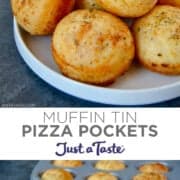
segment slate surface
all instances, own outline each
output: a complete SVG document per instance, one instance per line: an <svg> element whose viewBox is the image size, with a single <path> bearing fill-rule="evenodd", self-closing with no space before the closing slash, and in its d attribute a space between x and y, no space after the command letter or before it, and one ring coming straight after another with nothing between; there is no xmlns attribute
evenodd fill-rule
<svg viewBox="0 0 180 180"><path fill-rule="evenodd" d="M0 161L0 180L30 180L30 177L32 170L37 163L37 161Z"/></svg>

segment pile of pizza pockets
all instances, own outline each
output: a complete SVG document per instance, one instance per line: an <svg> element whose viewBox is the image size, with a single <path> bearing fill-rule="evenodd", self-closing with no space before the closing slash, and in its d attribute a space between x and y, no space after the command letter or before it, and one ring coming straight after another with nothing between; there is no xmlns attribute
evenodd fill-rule
<svg viewBox="0 0 180 180"><path fill-rule="evenodd" d="M138 0L134 1L130 0L41 0L37 1L31 0L11 0L12 11L20 27L33 36L43 36L52 35L52 40L51 49L53 57L62 74L72 79L85 83L104 86L113 83L119 77L125 74L131 68L134 61L153 72L160 73L166 75L180 75L180 0Z"/></svg>

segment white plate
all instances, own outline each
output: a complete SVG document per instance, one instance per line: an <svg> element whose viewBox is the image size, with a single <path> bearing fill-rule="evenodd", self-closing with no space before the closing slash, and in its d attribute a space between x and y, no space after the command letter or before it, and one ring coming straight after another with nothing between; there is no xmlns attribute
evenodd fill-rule
<svg viewBox="0 0 180 180"><path fill-rule="evenodd" d="M180 76L166 76L151 72L137 65L132 66L129 72L124 75L125 76L119 78L115 83L110 86L106 87L99 87L78 82L70 79L66 77L61 74L53 60L50 47L51 37L41 37L31 36L25 32L21 30L14 19L14 34L17 47L24 60L31 69L40 77L48 83L56 88L74 96L84 99L92 101L106 104L117 105L139 105L156 103L171 99L180 96Z"/></svg>

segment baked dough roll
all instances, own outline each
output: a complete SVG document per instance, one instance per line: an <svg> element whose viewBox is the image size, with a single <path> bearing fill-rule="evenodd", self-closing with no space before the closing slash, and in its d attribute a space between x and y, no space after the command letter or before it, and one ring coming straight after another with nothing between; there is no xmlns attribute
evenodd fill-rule
<svg viewBox="0 0 180 180"><path fill-rule="evenodd" d="M12 9L17 21L23 29L24 29L28 32L33 35L44 35L51 34L54 30L57 24L61 18L71 11L74 5L74 0L11 0Z"/></svg>
<svg viewBox="0 0 180 180"><path fill-rule="evenodd" d="M153 71L159 72L165 74L175 75L176 74L180 74L180 8L164 5L159 5L154 8L150 13L143 17L136 20L133 27L133 31L135 39L137 50L137 54L138 58L143 65L149 69Z"/></svg>
<svg viewBox="0 0 180 180"><path fill-rule="evenodd" d="M97 173L96 173L88 177L87 180L118 180L118 178L108 173L99 172Z"/></svg>
<svg viewBox="0 0 180 180"><path fill-rule="evenodd" d="M167 180L167 179L164 175L156 173L140 173L142 174L138 174L132 178L134 179L132 180Z"/></svg>
<svg viewBox="0 0 180 180"><path fill-rule="evenodd" d="M108 13L102 11L96 10L78 10L73 12L67 16L58 24L53 36L52 45L53 54L54 58L62 73L67 76L73 79L84 82L93 84L102 85L106 85L113 82L117 78L128 70L131 64L134 57L134 45L133 38L126 24L116 17Z"/></svg>
<svg viewBox="0 0 180 180"><path fill-rule="evenodd" d="M98 161L95 165L95 168L101 170L113 171L117 171L122 170L126 168L126 166L122 161L114 160L102 160Z"/></svg>
<svg viewBox="0 0 180 180"><path fill-rule="evenodd" d="M135 17L139 17L145 14L151 10L154 7L158 0L96 0L99 5L104 9L112 13L122 17L129 17L133 18Z"/></svg>
<svg viewBox="0 0 180 180"><path fill-rule="evenodd" d="M139 171L142 172L149 173L153 172L151 173L167 173L169 171L167 166L163 165L165 164L157 163L148 163L150 164L145 164L139 167Z"/></svg>
<svg viewBox="0 0 180 180"><path fill-rule="evenodd" d="M180 0L159 0L159 2L160 4L171 5L180 7Z"/></svg>
<svg viewBox="0 0 180 180"><path fill-rule="evenodd" d="M73 180L73 178L72 174L67 171L66 171L62 169L48 169L50 170L46 170L41 176L41 180Z"/></svg>
<svg viewBox="0 0 180 180"><path fill-rule="evenodd" d="M61 167L72 168L76 168L82 166L83 166L83 162L79 160L54 160L53 162L52 160L52 164L55 166Z"/></svg>

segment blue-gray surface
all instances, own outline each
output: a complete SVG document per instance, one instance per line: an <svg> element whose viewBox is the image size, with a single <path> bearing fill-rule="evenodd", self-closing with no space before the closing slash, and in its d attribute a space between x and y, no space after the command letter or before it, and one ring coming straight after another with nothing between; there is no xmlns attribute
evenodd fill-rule
<svg viewBox="0 0 180 180"><path fill-rule="evenodd" d="M22 59L17 51L14 41L13 36L13 26L12 17L9 0L0 0L0 106L26 106L59 107L99 107L105 105L90 102L79 99L68 95L55 89L47 84L36 76L26 65ZM150 106L163 107L180 107L180 98L179 98L166 102L158 104L152 105Z"/></svg>
<svg viewBox="0 0 180 180"><path fill-rule="evenodd" d="M37 163L37 161L0 161L0 180L28 180L30 179L30 175L32 171L32 170Z"/></svg>

